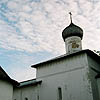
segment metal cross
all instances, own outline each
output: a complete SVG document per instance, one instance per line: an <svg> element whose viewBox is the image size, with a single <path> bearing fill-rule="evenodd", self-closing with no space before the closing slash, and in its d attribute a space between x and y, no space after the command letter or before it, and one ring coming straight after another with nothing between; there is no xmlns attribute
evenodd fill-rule
<svg viewBox="0 0 100 100"><path fill-rule="evenodd" d="M70 16L71 24L72 22L72 14L73 13L69 12Z"/></svg>

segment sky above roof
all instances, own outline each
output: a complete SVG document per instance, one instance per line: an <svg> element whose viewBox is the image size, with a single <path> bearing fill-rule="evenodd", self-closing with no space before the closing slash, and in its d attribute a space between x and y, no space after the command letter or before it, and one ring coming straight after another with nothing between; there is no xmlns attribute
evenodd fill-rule
<svg viewBox="0 0 100 100"><path fill-rule="evenodd" d="M62 38L62 31L70 22L69 14L67 14L71 11L73 15L73 23L74 23L79 26L84 30L84 33L82 43L83 49L100 50L100 35L99 37L100 31L100 0L0 0L0 64L3 68L10 76L10 77L15 79L19 81L35 78L36 70L32 68L31 69L31 65L50 59L60 55L65 54L65 51L64 42Z"/></svg>

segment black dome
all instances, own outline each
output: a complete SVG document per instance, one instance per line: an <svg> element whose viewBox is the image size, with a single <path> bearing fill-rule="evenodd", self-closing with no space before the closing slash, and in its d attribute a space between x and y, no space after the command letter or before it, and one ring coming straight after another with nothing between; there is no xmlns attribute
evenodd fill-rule
<svg viewBox="0 0 100 100"><path fill-rule="evenodd" d="M62 36L65 42L66 37L67 38L73 36L77 36L81 38L82 40L83 34L83 30L79 27L76 25L72 23L70 25L63 30L62 35Z"/></svg>

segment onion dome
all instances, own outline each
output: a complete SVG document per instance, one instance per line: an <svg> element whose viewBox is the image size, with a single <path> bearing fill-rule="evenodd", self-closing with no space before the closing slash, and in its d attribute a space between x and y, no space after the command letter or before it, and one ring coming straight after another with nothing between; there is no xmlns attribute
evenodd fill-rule
<svg viewBox="0 0 100 100"><path fill-rule="evenodd" d="M77 36L81 38L82 40L83 34L83 30L78 26L72 23L70 25L63 30L62 35L62 36L65 42L66 37L67 38L73 36Z"/></svg>
<svg viewBox="0 0 100 100"><path fill-rule="evenodd" d="M63 30L62 35L62 36L65 42L66 37L67 38L73 36L77 36L81 38L82 40L83 34L83 30L78 26L72 23L72 16L71 12L69 12L71 21L70 25Z"/></svg>

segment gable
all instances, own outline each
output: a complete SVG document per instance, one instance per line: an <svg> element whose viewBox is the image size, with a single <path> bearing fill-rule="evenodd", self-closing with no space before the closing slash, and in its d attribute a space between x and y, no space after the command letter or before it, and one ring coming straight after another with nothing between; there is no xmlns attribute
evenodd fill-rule
<svg viewBox="0 0 100 100"><path fill-rule="evenodd" d="M0 65L0 80L4 80L9 82L15 86L20 84L16 81L10 78L7 74L2 68Z"/></svg>

